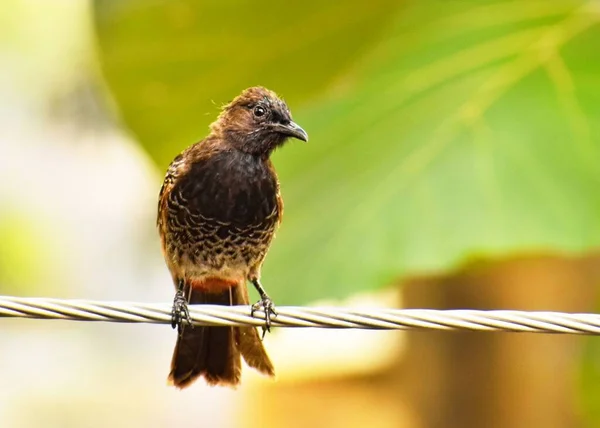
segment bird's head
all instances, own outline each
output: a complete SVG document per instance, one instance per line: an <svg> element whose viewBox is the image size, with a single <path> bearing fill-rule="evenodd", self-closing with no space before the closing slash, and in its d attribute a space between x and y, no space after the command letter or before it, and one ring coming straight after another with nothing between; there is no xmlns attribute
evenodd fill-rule
<svg viewBox="0 0 600 428"><path fill-rule="evenodd" d="M296 138L308 142L308 134L298 125L292 121L291 113L285 102L273 92L263 87L252 87L245 90L225 107L219 117L211 126L212 132L222 137L234 147L245 152L257 155L268 156L276 148L280 146L290 137Z"/></svg>

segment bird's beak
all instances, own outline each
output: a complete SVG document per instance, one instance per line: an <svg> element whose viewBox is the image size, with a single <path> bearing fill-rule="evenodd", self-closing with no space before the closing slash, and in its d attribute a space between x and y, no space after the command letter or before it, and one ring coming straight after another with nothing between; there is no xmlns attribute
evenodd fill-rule
<svg viewBox="0 0 600 428"><path fill-rule="evenodd" d="M276 124L276 130L282 134L290 136L306 142L308 141L308 135L299 125L292 121L288 122L290 123L284 124Z"/></svg>

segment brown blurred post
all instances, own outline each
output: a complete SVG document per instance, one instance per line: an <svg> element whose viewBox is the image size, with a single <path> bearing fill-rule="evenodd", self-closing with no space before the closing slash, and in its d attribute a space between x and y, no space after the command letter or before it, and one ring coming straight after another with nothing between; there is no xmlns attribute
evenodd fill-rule
<svg viewBox="0 0 600 428"><path fill-rule="evenodd" d="M577 412L577 373L583 337L569 335L494 333L410 332L408 338L407 356L399 363L396 374L400 391L419 426L430 428L504 427L518 428L522 427L571 428L581 425ZM576 260L554 257L532 258L472 267L462 273L434 279L411 280L405 286L404 307L446 309L456 308L495 309L546 310L578 312L593 312L596 288L600 280L600 256Z"/></svg>

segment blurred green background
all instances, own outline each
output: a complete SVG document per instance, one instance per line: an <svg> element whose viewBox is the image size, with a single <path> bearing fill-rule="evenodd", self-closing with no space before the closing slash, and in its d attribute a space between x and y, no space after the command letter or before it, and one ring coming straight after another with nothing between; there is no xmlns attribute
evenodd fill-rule
<svg viewBox="0 0 600 428"><path fill-rule="evenodd" d="M299 2L115 0L35 2L8 0L1 23L0 140L4 154L0 159L0 288L4 294L139 300L171 300L172 291L154 228L156 199L164 171L175 154L205 136L220 107L250 85L265 85L285 98L297 122L311 135L309 144L291 142L273 155L285 201L285 218L265 264L262 281L277 304L348 303L347 298L389 306L458 307L594 311L600 273L600 81L600 4L595 0L394 1ZM435 348L426 336L407 336L404 351L383 346L380 354L389 356L383 369L372 354L364 357L368 375L390 380L384 390L358 382L354 364L325 386L311 384L314 368L293 369L317 347L324 353L314 367L347 366L335 350L352 343L358 356L368 336L338 332L333 336L297 336L286 331L274 333L270 349L288 363L275 386L256 383L267 396L264 406L295 410L293 396L307 400L305 415L317 414L321 400L341 401L355 390L357 403L372 393L374 404L394 409L364 423L355 413L370 414L378 409L363 407L340 418L322 419L329 426L542 426L536 415L551 418L543 427L600 425L600 351L581 339L549 337L527 349L475 335L436 341L439 367L488 363L482 373L455 379L437 375L427 354ZM197 412L242 401L254 408L251 396L202 388L180 394L163 391L173 335L155 326L58 326L45 322L14 322L2 346L25 370L30 362L21 355L75 346L88 336L87 360L96 365L98 374L85 385L76 381L82 362L56 357L60 368L49 383L85 393L82 409L102 403L111 410L97 420L75 413L64 394L63 415L50 411L49 396L39 393L43 419L34 419L15 410L0 416L2 426L38 426L41 420L61 426L165 426L196 421ZM502 374L510 364L520 364L519 348L548 362L514 373L523 384L561 388L562 395L536 401L529 413L516 411ZM509 410L470 417L459 382L492 385L488 395L478 389L476 400ZM64 332L62 343L48 348L18 349L25 330L36 338ZM214 415L199 426L245 426L243 419ZM384 345L403 338L400 333L367 333ZM145 391L133 410L117 399L140 391ZM20 393L28 395L47 371L40 369ZM278 354L286 343L298 343L297 355ZM181 411L200 397L205 401L194 414ZM402 370L429 374L410 384ZM128 385L123 391L111 376L100 373L120 373ZM449 394L433 399L427 388L440 390L444 382ZM382 395L398 397L399 408L381 401ZM282 416L278 426L297 426ZM309 397L326 394L311 407ZM6 396L18 396L13 388L5 387ZM431 420L431 414L445 415L442 421ZM411 351L423 358L411 363ZM138 373L128 380L134 363Z"/></svg>
<svg viewBox="0 0 600 428"><path fill-rule="evenodd" d="M399 2L386 1L313 3L247 2L132 2L98 1L96 21L102 70L125 122L161 169L165 169L175 153L204 136L219 107L246 87L260 83L281 93L311 137L310 147L292 143L275 155L286 203L286 220L267 262L264 275L284 303L304 301L327 294L340 297L354 290L381 286L402 275L450 270L468 259L550 249L580 253L600 243L600 144L600 87L597 82L599 29L596 4L575 1Z"/></svg>

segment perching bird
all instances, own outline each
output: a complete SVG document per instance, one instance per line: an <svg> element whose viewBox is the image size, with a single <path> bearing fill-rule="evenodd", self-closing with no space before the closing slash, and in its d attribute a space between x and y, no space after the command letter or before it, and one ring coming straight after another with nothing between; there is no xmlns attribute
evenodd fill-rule
<svg viewBox="0 0 600 428"><path fill-rule="evenodd" d="M159 197L157 224L164 256L177 290L174 302L173 325L180 327L168 381L178 388L185 388L201 375L209 385L237 385L241 379L241 355L248 365L269 376L274 376L274 369L255 327L209 327L188 325L187 304L245 305L249 303L246 280L253 283L262 299L252 307L252 311L262 308L265 313L266 323L264 328L269 329L271 314L276 315L272 302L259 282L262 265L283 212L283 207L277 175L269 158L273 150L283 145L290 136L307 142L308 137L305 131L293 121L287 105L273 92L261 87L253 87L245 90L223 109L217 120L210 127L210 134L203 140L189 147L176 157L169 166Z"/></svg>

